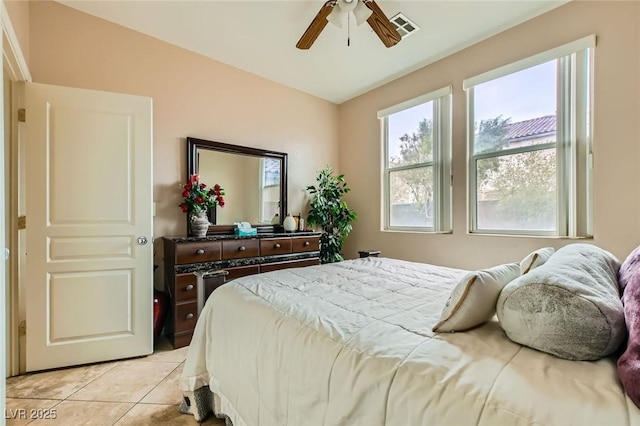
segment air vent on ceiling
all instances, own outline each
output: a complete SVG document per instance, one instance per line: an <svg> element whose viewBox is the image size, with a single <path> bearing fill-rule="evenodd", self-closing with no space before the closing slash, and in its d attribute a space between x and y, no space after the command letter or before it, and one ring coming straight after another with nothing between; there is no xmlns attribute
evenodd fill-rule
<svg viewBox="0 0 640 426"><path fill-rule="evenodd" d="M401 13L394 15L390 20L391 22L396 28L401 37L404 38L412 34L420 29L417 25Z"/></svg>

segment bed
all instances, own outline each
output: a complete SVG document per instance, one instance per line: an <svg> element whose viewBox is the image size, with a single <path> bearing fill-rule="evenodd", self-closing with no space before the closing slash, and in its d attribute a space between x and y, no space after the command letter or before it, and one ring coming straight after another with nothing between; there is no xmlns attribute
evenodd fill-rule
<svg viewBox="0 0 640 426"><path fill-rule="evenodd" d="M466 332L440 333L432 331L453 288L468 271L391 259L371 257L332 264L276 271L237 279L217 289L206 302L195 329L180 384L185 397L180 411L192 413L199 422L211 412L236 426L397 425L640 425L640 411L626 395L617 375L615 357L608 357L595 361L569 361L514 343L506 336L496 318Z"/></svg>

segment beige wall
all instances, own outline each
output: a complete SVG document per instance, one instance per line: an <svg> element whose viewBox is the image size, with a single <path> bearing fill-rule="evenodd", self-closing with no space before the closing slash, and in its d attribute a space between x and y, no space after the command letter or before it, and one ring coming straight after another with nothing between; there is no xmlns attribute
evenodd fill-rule
<svg viewBox="0 0 640 426"><path fill-rule="evenodd" d="M35 82L135 94L152 97L154 120L154 196L157 212L154 223L155 237L184 234L187 230L185 218L179 207L181 186L186 177L186 136L289 153L289 206L292 212L303 211L306 204L305 186L314 182L315 172L327 164L338 165L338 122L336 105L185 50L50 1L38 1L30 4L30 70Z"/></svg>
<svg viewBox="0 0 640 426"><path fill-rule="evenodd" d="M29 17L30 1L26 0L9 0L11 1L4 0L11 22L13 28L16 34L23 55L28 66L30 66L29 31Z"/></svg>
<svg viewBox="0 0 640 426"><path fill-rule="evenodd" d="M340 171L345 174L352 190L347 199L360 216L345 246L346 257L356 257L356 250L381 249L385 256L465 268L484 267L503 262L519 260L532 249L543 246L559 247L573 241L565 239L484 236L467 234L465 100L461 80L591 34L597 34L597 46L595 55L594 156L594 239L589 241L611 251L621 259L640 242L640 33L640 2L589 2L575 1L570 3L343 104L339 108L340 132ZM444 235L429 235L380 231L381 215L380 167L381 161L380 124L376 117L376 111L450 84L453 84L453 117L454 233Z"/></svg>

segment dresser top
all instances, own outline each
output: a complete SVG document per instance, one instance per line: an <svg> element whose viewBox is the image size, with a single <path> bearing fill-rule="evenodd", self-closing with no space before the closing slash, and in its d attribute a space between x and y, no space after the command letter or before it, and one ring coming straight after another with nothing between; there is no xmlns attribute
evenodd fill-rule
<svg viewBox="0 0 640 426"><path fill-rule="evenodd" d="M214 234L203 237L173 236L164 236L163 238L177 243L184 242L201 242L208 241L231 240L253 239L285 237L319 236L321 232L309 231L296 231L290 232L260 233L256 235L248 236L238 236L234 234Z"/></svg>

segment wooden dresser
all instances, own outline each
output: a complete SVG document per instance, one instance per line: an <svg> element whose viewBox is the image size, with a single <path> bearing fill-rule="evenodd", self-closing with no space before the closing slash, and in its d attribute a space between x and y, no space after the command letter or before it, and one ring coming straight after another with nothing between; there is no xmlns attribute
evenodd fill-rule
<svg viewBox="0 0 640 426"><path fill-rule="evenodd" d="M204 293L205 301L208 294L224 283L239 277L282 269L309 266L319 264L319 233L306 231L291 233L266 233L250 237L240 237L233 235L210 235L201 238L189 237L164 237L165 290L170 299L169 308L165 325L165 335L175 348L186 346L190 343L198 316L198 286L205 286L199 290Z"/></svg>

